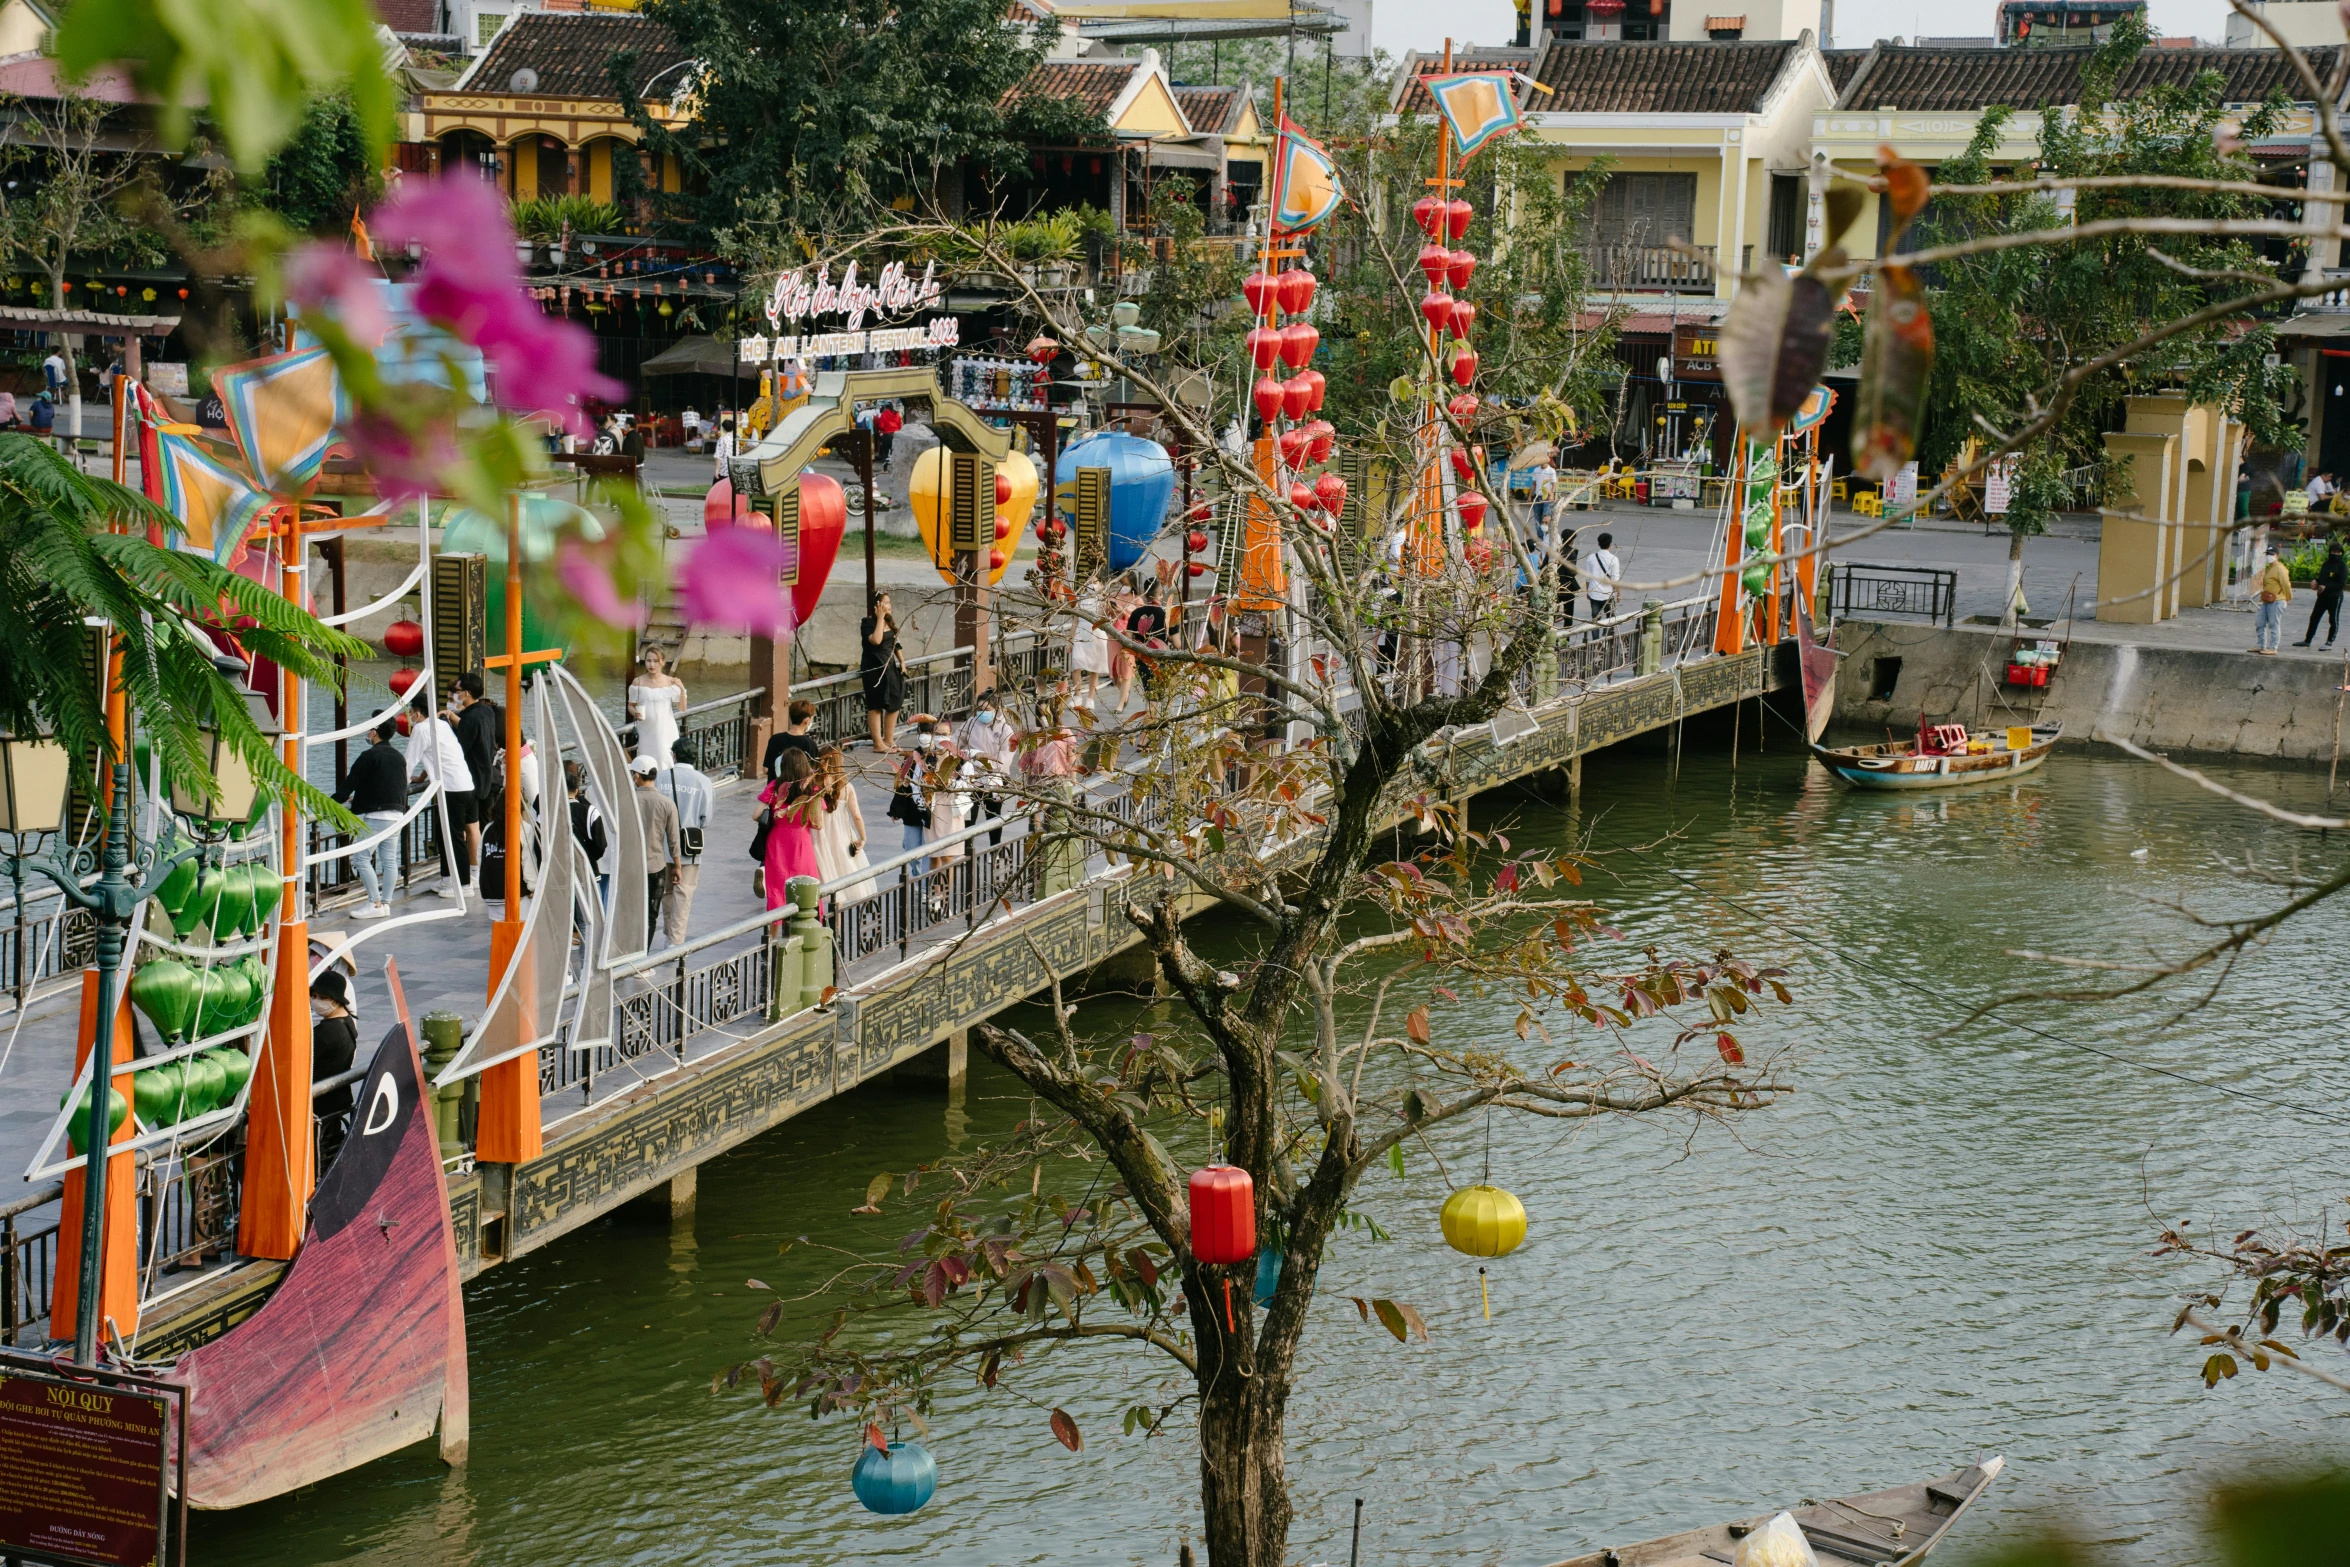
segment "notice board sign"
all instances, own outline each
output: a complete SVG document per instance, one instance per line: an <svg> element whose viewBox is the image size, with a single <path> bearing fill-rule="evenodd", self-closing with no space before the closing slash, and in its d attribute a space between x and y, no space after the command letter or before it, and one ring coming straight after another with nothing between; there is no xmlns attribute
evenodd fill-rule
<svg viewBox="0 0 2350 1567"><path fill-rule="evenodd" d="M166 1561L184 1561L184 1508L170 1504L168 1455L182 1442L184 1391L148 1378L8 1356L0 1359L0 1556L67 1567L162 1567Z"/></svg>

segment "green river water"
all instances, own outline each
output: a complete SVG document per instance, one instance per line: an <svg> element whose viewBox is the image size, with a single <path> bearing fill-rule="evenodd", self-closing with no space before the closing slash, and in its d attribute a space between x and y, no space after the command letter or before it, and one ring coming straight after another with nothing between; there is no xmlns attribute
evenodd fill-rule
<svg viewBox="0 0 2350 1567"><path fill-rule="evenodd" d="M1725 1132L1680 1121L1494 1124L1492 1174L1526 1201L1529 1241L1493 1270L1494 1319L1479 1317L1476 1272L1437 1236L1444 1181L1428 1158L1367 1179L1358 1203L1393 1239L1346 1239L1328 1262L1290 1423L1294 1561L1344 1563L1353 1497L1365 1497L1364 1563L1527 1566L1784 1502L1891 1485L2004 1452L2009 1471L1941 1559L1959 1562L2049 1516L2149 1567L2203 1560L2194 1499L2210 1481L2250 1468L2350 1454L2350 1402L2281 1371L2202 1390L2193 1343L2164 1337L2176 1295L2209 1275L2148 1256L2158 1214L2235 1229L2342 1197L2350 1082L2338 988L2345 911L2325 909L2247 958L2217 1004L2164 1032L2158 1007L2053 1008L1936 1037L1977 1000L2050 977L2011 948L2137 961L2187 939L2166 899L2231 913L2271 898L2240 867L2331 864L2342 846L2254 818L2139 763L2063 751L2037 780L1937 796L1858 795L1797 759L1774 724L1768 756L1623 751L1588 763L1583 819L1614 852L1590 885L1630 941L1729 945L1788 966L1799 1000L1748 1032L1749 1047L1793 1046L1796 1097ZM286 1499L197 1522L191 1559L202 1564L420 1563L470 1567L651 1567L655 1564L1171 1563L1194 1518L1195 1454L1183 1435L1120 1437L1118 1411L1172 1387L1148 1350L1065 1357L942 1401L929 1442L943 1476L935 1501L902 1521L864 1514L848 1491L856 1429L710 1392L712 1372L753 1351L754 1277L798 1294L829 1266L792 1237L869 1244L918 1220L851 1218L867 1182L1008 1127L1026 1101L978 1056L964 1100L872 1086L705 1168L690 1229L619 1216L484 1276L469 1288L473 1461L448 1472L422 1446ZM1566 841L1566 813L1529 796L1497 795L1483 809L1523 843ZM1434 1338L1400 1347L1339 1297L1381 1293L1420 1305ZM2227 767L2219 775L2302 808L2323 805L2323 777ZM1081 1455L1055 1444L1044 1411L1061 1404L1085 1426ZM1483 1133L1456 1127L1439 1146L1457 1174Z"/></svg>

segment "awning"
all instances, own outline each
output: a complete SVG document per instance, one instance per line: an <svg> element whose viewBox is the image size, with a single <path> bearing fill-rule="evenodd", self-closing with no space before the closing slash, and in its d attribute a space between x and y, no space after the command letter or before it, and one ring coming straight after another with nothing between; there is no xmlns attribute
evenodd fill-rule
<svg viewBox="0 0 2350 1567"><path fill-rule="evenodd" d="M1144 155L1152 169L1196 169L1214 172L1224 168L1224 159L1220 151L1192 144L1164 142L1152 142Z"/></svg>
<svg viewBox="0 0 2350 1567"><path fill-rule="evenodd" d="M171 316L114 314L83 310L8 306L0 305L0 326L70 329L87 335L104 336L167 336L179 327L181 317Z"/></svg>
<svg viewBox="0 0 2350 1567"><path fill-rule="evenodd" d="M692 335L683 338L670 347L642 362L638 373L651 376L699 373L729 377L737 373L738 356L734 344L706 335Z"/></svg>
<svg viewBox="0 0 2350 1567"><path fill-rule="evenodd" d="M2273 330L2277 337L2314 339L2350 336L2350 312L2340 313L2313 313L2296 316L2276 324Z"/></svg>

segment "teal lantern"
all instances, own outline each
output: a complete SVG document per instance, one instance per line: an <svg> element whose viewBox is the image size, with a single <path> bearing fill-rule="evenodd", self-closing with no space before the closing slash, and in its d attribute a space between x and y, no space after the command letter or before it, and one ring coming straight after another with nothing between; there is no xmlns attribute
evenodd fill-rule
<svg viewBox="0 0 2350 1567"><path fill-rule="evenodd" d="M876 1514L896 1516L911 1513L925 1505L935 1492L937 1481L936 1463L919 1443L890 1441L885 1449L866 1443L852 1472L852 1487L860 1503Z"/></svg>
<svg viewBox="0 0 2350 1567"><path fill-rule="evenodd" d="M1268 1244L1258 1252L1253 1297L1259 1309L1269 1307L1277 1290L1283 1267L1282 1251Z"/></svg>

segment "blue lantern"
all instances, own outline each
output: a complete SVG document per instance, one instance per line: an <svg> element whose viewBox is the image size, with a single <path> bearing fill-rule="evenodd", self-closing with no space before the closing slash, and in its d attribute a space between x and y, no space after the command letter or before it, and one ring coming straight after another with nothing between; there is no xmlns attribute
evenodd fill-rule
<svg viewBox="0 0 2350 1567"><path fill-rule="evenodd" d="M936 1489L937 1472L934 1460L919 1443L890 1441L886 1453L867 1442L852 1472L852 1487L861 1504L878 1515L904 1515L918 1510L930 1500Z"/></svg>
<svg viewBox="0 0 2350 1567"><path fill-rule="evenodd" d="M1079 441L1059 454L1054 473L1055 503L1065 519L1074 520L1076 474L1082 468L1108 468L1110 475L1111 510L1105 558L1111 572L1123 572L1137 563L1165 523L1176 485L1173 463L1164 446L1125 432L1103 431Z"/></svg>
<svg viewBox="0 0 2350 1567"><path fill-rule="evenodd" d="M1281 1251L1270 1245L1259 1250L1253 1294L1256 1305L1260 1308L1270 1307L1282 1273L1283 1256Z"/></svg>

